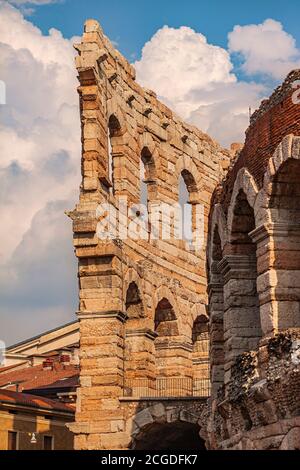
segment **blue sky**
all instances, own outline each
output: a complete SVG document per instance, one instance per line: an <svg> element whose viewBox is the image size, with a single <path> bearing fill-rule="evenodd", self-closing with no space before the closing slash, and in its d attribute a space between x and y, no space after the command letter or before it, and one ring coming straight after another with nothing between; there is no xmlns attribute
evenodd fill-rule
<svg viewBox="0 0 300 470"><path fill-rule="evenodd" d="M228 32L237 24L244 25L252 23L256 24L262 22L267 18L272 18L281 22L286 30L300 42L299 15L299 0L266 0L262 1L256 0L247 3L236 0L211 0L207 1L199 0L154 0L150 1L136 0L65 0L57 4L46 5L37 9L31 16L32 21L42 29L45 34L51 27L59 28L67 38L81 34L84 21L88 18L94 18L98 20L111 40L118 42L118 48L127 58L131 58L134 53L138 58L143 46L153 35L160 28L164 25L175 27L186 25L204 34L210 43L226 47Z"/></svg>
<svg viewBox="0 0 300 470"><path fill-rule="evenodd" d="M73 37L82 35L84 20L93 17L99 21L105 33L136 68L138 82L155 91L160 99L168 105L184 119L194 124L228 148L232 142L243 142L245 131L249 123L249 106L254 110L284 78L291 69L300 67L299 0L253 1L246 4L239 1L154 0L150 2L132 0L0 0L0 80L6 84L7 94L6 105L0 105L0 219L2 224L0 250L0 340L12 343L75 319L75 312L78 307L77 268L72 243L72 226L64 211L73 209L79 197L81 145L76 73L74 61Z"/></svg>

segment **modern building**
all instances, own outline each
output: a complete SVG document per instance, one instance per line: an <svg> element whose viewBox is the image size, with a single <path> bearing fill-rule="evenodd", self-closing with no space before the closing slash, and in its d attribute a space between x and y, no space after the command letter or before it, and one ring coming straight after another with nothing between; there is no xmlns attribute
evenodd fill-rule
<svg viewBox="0 0 300 470"><path fill-rule="evenodd" d="M79 367L78 358L79 330L77 322L73 322L24 341L8 348L5 354L6 361L5 366L0 368L0 450L64 450L73 449L73 436L66 425L74 421L76 393L79 382Z"/></svg>
<svg viewBox="0 0 300 470"><path fill-rule="evenodd" d="M73 437L65 424L74 421L74 407L52 400L10 390L0 389L0 450L73 450Z"/></svg>

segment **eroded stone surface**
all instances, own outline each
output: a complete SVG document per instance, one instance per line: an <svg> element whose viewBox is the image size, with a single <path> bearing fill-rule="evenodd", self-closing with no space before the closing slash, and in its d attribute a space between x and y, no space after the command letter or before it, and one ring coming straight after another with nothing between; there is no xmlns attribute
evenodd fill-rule
<svg viewBox="0 0 300 470"><path fill-rule="evenodd" d="M210 352L212 395L201 418L201 433L210 449L294 449L299 447L297 428L300 414L299 391L300 382L299 367L300 301L300 212L299 208L300 184L300 167L298 158L299 122L300 108L292 100L293 89L291 83L300 77L299 69L289 74L286 80L254 114L247 132L244 148L238 154L223 182L216 190L212 206L209 235L208 258L210 333Z"/></svg>
<svg viewBox="0 0 300 470"><path fill-rule="evenodd" d="M76 423L72 425L76 449L126 449L146 442L148 430L160 424L166 429L184 422L186 431L199 424L208 449L297 449L299 436L300 220L300 175L299 152L300 108L291 100L293 80L300 79L300 71L294 71L252 117L244 147L234 144L231 151L224 150L206 134L182 121L158 99L153 91L144 89L136 83L134 69L109 42L95 20L86 22L82 42L76 45L82 131L82 180L79 203L70 215L73 221L75 251L79 261L80 377L81 386L78 392ZM203 213L203 244L198 251L191 251L184 239L165 238L151 239L149 225L143 227L144 239L138 240L133 235L137 229L136 213L131 213L129 236L124 238L115 233L106 239L99 239L99 224L103 217L98 205L109 202L120 219L126 210L118 204L121 197L136 205L147 198L149 214L161 203L175 204L179 201L179 177L184 179L192 211L192 228L196 227L199 205ZM208 354L210 362L211 397L204 410L204 398L193 398L203 380L208 379ZM161 231L168 227L171 221L161 220Z"/></svg>
<svg viewBox="0 0 300 470"><path fill-rule="evenodd" d="M79 262L79 297L81 386L78 395L76 422L73 427L76 448L127 448L135 435L147 424L187 419L186 413L180 416L184 402L172 407L157 402L149 408L141 410L142 403L131 404L119 400L124 396L155 396L192 397L203 378L206 389L201 392L203 397L208 394L208 331L206 269L206 236L200 250L192 251L183 239L150 239L147 232L144 240L137 240L131 235L124 239L115 234L104 240L97 238L97 225L102 217L99 204L110 203L120 217L124 215L124 209L118 205L120 197L126 197L129 204L140 204L147 191L148 211L158 203L176 204L179 199L179 180L182 176L187 189L192 215L191 226L195 228L198 205L203 209L203 234L207 233L210 202L214 189L223 177L235 150L227 151L198 129L181 121L174 113L157 99L153 91L144 89L136 83L134 69L109 42L96 21L90 20L86 23L81 43L76 45L82 131L82 182L79 202L74 211L69 214L73 221L75 251ZM132 222L129 229L133 232L137 228ZM162 229L169 224L163 220ZM194 409L198 406L195 398Z"/></svg>

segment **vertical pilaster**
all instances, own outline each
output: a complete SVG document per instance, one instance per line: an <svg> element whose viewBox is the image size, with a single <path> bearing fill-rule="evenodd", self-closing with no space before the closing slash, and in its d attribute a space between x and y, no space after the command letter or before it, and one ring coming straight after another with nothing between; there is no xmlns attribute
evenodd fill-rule
<svg viewBox="0 0 300 470"><path fill-rule="evenodd" d="M80 323L80 385L76 413L76 422L70 426L75 435L75 449L100 449L107 448L105 442L109 441L109 435L124 429L124 420L123 411L119 405L119 398L122 394L124 377L123 361L124 351L124 323L127 317L121 312L78 312Z"/></svg>
<svg viewBox="0 0 300 470"><path fill-rule="evenodd" d="M226 385L230 378L230 369L236 357L240 354L257 348L261 333L259 303L256 284L257 280L256 255L228 255L223 258L219 265L224 279L224 330L225 352L225 369L224 380Z"/></svg>
<svg viewBox="0 0 300 470"><path fill-rule="evenodd" d="M261 226L251 233L252 239L257 243L258 289L259 296L262 328L264 335L274 334L282 330L300 326L300 257L299 253L300 245L300 227L298 224L286 223L270 223Z"/></svg>
<svg viewBox="0 0 300 470"><path fill-rule="evenodd" d="M223 385L224 381L224 320L223 322L224 314L224 304L223 281L221 274L212 271L211 276L211 281L208 288L209 298L209 303L210 325L209 329L210 333L210 365L211 391L212 397L215 397L219 388Z"/></svg>
<svg viewBox="0 0 300 470"><path fill-rule="evenodd" d="M125 370L124 387L124 395L135 396L138 394L143 395L149 394L149 389L154 388L156 375L155 372L155 352L154 341L157 336L155 332L143 327L142 329L127 329L125 335L125 362L124 366Z"/></svg>
<svg viewBox="0 0 300 470"><path fill-rule="evenodd" d="M157 377L165 378L166 395L180 396L189 395L192 393L192 377L193 373L192 364L192 344L180 337L166 337L160 336L155 341ZM161 383L163 387L164 382L162 379Z"/></svg>
<svg viewBox="0 0 300 470"><path fill-rule="evenodd" d="M194 342L193 347L192 359L193 375L193 392L196 396L200 395L205 396L209 396L209 376L210 372L209 363L209 336L208 332L201 333L198 339Z"/></svg>

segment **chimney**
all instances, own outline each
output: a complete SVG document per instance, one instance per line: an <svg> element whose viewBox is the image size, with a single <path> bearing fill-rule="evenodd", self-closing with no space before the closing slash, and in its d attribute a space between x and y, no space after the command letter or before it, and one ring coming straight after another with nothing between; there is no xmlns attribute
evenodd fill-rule
<svg viewBox="0 0 300 470"><path fill-rule="evenodd" d="M67 366L70 365L71 360L70 359L70 355L66 354L61 354L59 360L59 361L63 366Z"/></svg>
<svg viewBox="0 0 300 470"><path fill-rule="evenodd" d="M51 358L47 358L42 364L43 370L53 370L53 360Z"/></svg>

